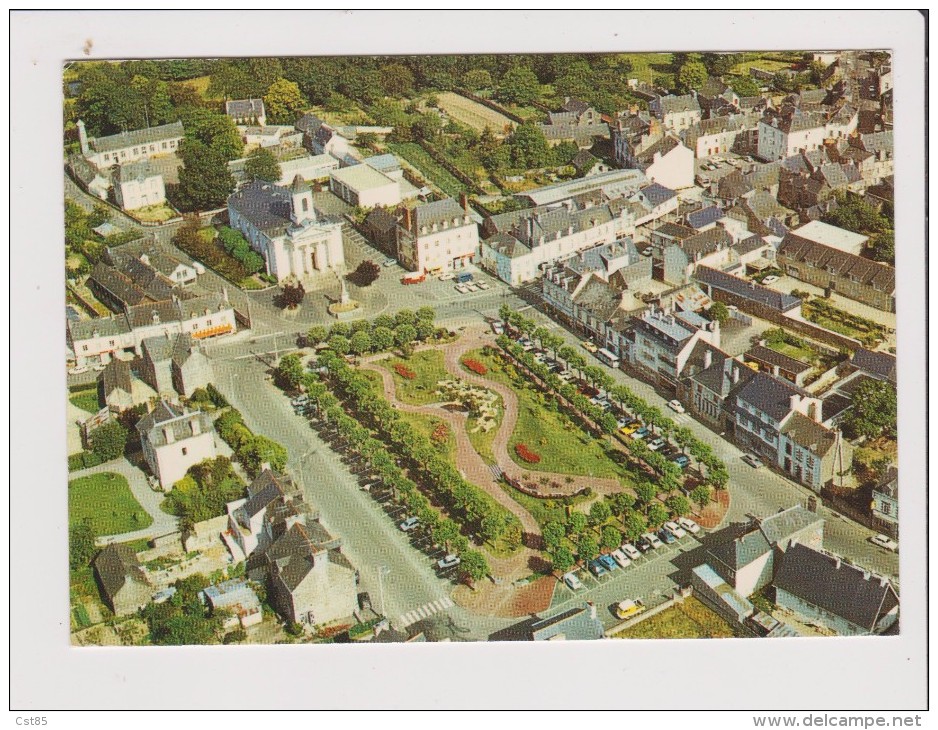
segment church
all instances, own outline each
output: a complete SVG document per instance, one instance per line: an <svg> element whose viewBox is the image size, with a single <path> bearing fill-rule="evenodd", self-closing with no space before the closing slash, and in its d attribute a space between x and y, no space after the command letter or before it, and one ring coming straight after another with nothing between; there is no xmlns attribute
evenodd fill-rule
<svg viewBox="0 0 938 730"><path fill-rule="evenodd" d="M292 276L302 281L320 272L342 269L345 265L341 222L317 219L311 188L298 174L288 188L259 180L253 181L228 198L229 225L243 234L250 244L265 260L268 273L281 281Z"/></svg>

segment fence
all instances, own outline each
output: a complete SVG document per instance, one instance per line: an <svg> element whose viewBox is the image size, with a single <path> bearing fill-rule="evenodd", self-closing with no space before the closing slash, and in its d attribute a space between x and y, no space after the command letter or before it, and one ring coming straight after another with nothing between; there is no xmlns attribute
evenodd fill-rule
<svg viewBox="0 0 938 730"><path fill-rule="evenodd" d="M692 585L680 588L675 588L674 596L651 608L646 608L646 610L636 616L626 620L608 629L604 632L604 636L608 638L624 631L676 605L682 604L684 600L694 594Z"/></svg>

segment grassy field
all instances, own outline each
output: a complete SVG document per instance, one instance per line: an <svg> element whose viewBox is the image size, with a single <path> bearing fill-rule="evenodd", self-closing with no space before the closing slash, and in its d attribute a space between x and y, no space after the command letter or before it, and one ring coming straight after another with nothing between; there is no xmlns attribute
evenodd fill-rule
<svg viewBox="0 0 938 730"><path fill-rule="evenodd" d="M97 413L100 409L97 386L86 389L77 391L69 395L69 402L75 406L90 413Z"/></svg>
<svg viewBox="0 0 938 730"><path fill-rule="evenodd" d="M146 222L164 222L180 215L166 203L148 206L130 211L128 213L138 220Z"/></svg>
<svg viewBox="0 0 938 730"><path fill-rule="evenodd" d="M222 97L213 97L208 95L208 89L211 78L208 74L204 76L196 77L182 82L196 90L203 99L208 101L217 100L222 100Z"/></svg>
<svg viewBox="0 0 938 730"><path fill-rule="evenodd" d="M73 480L69 484L69 525L77 525L87 517L96 535L105 535L118 534L146 528L152 523L152 519L134 497L124 477L118 474L106 472Z"/></svg>
<svg viewBox="0 0 938 730"><path fill-rule="evenodd" d="M770 349L808 364L814 363L818 356L816 352L808 348L796 346L786 342L776 343L778 342L767 342L766 346Z"/></svg>
<svg viewBox="0 0 938 730"><path fill-rule="evenodd" d="M438 163L417 143L388 143L387 147L389 151L399 156L414 167L431 183L435 185L447 195L457 197L466 190L465 186Z"/></svg>
<svg viewBox="0 0 938 730"><path fill-rule="evenodd" d="M381 361L381 365L387 368L392 374L396 388L397 397L403 402L415 405L424 405L430 403L438 402L440 398L436 391L438 382L450 377L444 366L443 354L437 350L427 350L413 354L409 359L403 359L396 357ZM416 377L410 380L398 374L393 368L397 365L401 365L413 371Z"/></svg>
<svg viewBox="0 0 938 730"><path fill-rule="evenodd" d="M681 604L677 604L615 636L622 639L660 639L727 638L735 636L732 626L721 617L694 597L690 597Z"/></svg>
<svg viewBox="0 0 938 730"><path fill-rule="evenodd" d="M585 476L626 478L625 474L606 454L601 441L592 438L561 413L546 407L544 396L532 387L526 385L522 387L508 375L497 360L477 350L466 354L486 364L489 370L485 377L509 386L517 393L519 400L519 411L517 424L508 444L510 455L519 465L530 471L546 471ZM536 464L530 464L517 458L514 449L517 443L523 443L541 456L541 461Z"/></svg>
<svg viewBox="0 0 938 730"><path fill-rule="evenodd" d="M516 125L507 117L492 109L453 92L445 92L438 95L439 107L455 120L480 132L487 128L496 134L503 134L507 127L512 128Z"/></svg>
<svg viewBox="0 0 938 730"><path fill-rule="evenodd" d="M731 73L748 77L750 68L755 67L755 68L773 73L786 68L790 68L792 64L780 61L763 58L745 61L738 63L732 67Z"/></svg>
<svg viewBox="0 0 938 730"><path fill-rule="evenodd" d="M633 68L628 74L628 78L635 78L643 82L652 83L656 74L667 74L671 73L672 53L626 53L617 55L631 62Z"/></svg>

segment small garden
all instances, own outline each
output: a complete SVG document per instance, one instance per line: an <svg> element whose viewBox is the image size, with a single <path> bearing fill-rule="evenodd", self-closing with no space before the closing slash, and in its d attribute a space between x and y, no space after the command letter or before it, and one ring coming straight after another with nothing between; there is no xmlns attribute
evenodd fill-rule
<svg viewBox="0 0 938 730"><path fill-rule="evenodd" d="M616 634L614 638L625 639L686 639L709 638L730 638L738 635L730 624L695 597L690 597L657 614L644 620L620 633Z"/></svg>
<svg viewBox="0 0 938 730"><path fill-rule="evenodd" d="M99 396L97 387L90 387L72 392L69 396L69 402L73 405L89 413L94 414L100 410L99 400Z"/></svg>
<svg viewBox="0 0 938 730"><path fill-rule="evenodd" d="M860 340L866 347L873 348L884 340L888 333L888 328L878 323L835 307L823 299L817 298L804 302L802 306L802 313L805 319L838 333Z"/></svg>
<svg viewBox="0 0 938 730"><path fill-rule="evenodd" d="M112 535L144 529L152 524L152 519L132 494L126 479L120 474L105 472L75 479L69 482L68 492L69 504L69 526L88 524L95 535Z"/></svg>
<svg viewBox="0 0 938 730"><path fill-rule="evenodd" d="M444 365L443 354L438 350L424 350L411 355L406 361L399 358L392 358L379 364L386 366L393 372L397 396L403 402L415 405L424 405L439 401L440 397L437 391L439 382L449 377Z"/></svg>
<svg viewBox="0 0 938 730"><path fill-rule="evenodd" d="M143 222L162 223L179 216L179 213L167 203L164 202L159 204L147 206L129 211L128 214L139 221Z"/></svg>

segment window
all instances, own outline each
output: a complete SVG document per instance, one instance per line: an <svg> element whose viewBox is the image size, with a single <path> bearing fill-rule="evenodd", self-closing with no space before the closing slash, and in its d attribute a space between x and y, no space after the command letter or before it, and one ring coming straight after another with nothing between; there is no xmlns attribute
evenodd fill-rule
<svg viewBox="0 0 938 730"><path fill-rule="evenodd" d="M110 155L109 154L105 154L104 156L104 160L107 161L110 159Z"/></svg>
<svg viewBox="0 0 938 730"><path fill-rule="evenodd" d="M206 326L212 326L212 320L208 319L206 323Z"/></svg>
<svg viewBox="0 0 938 730"><path fill-rule="evenodd" d="M139 151L138 148L133 148L133 154L136 155L140 152Z"/></svg>
<svg viewBox="0 0 938 730"><path fill-rule="evenodd" d="M891 505L884 501L880 503L880 511L885 515L891 515Z"/></svg>
<svg viewBox="0 0 938 730"><path fill-rule="evenodd" d="M303 212L308 212L308 201L305 197L302 201L302 208Z"/></svg>
<svg viewBox="0 0 938 730"><path fill-rule="evenodd" d="M126 151L122 150L120 154L121 159L126 157Z"/></svg>
<svg viewBox="0 0 938 730"><path fill-rule="evenodd" d="M88 345L83 345L82 350L84 351L88 351Z"/></svg>
<svg viewBox="0 0 938 730"><path fill-rule="evenodd" d="M109 339L109 346L114 347L115 345L115 340L111 339L110 341Z"/></svg>
<svg viewBox="0 0 938 730"><path fill-rule="evenodd" d="M182 447L182 455L185 456L188 454L188 451L187 447Z"/></svg>
<svg viewBox="0 0 938 730"><path fill-rule="evenodd" d="M163 142L161 146L162 149L167 149L167 143L165 142Z"/></svg>

